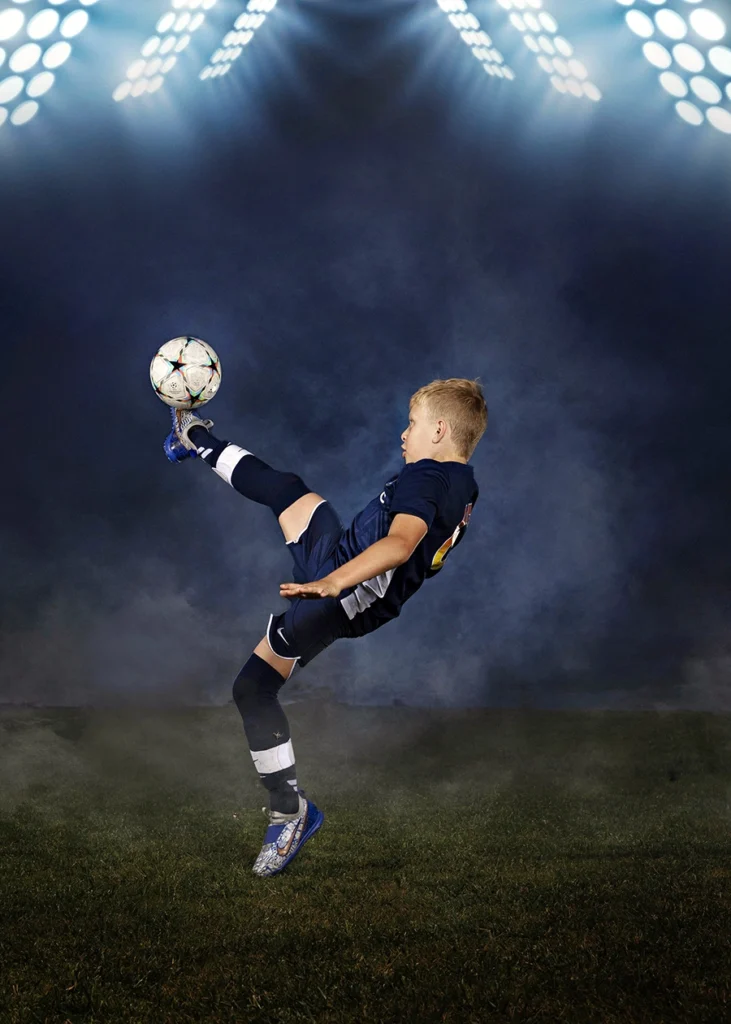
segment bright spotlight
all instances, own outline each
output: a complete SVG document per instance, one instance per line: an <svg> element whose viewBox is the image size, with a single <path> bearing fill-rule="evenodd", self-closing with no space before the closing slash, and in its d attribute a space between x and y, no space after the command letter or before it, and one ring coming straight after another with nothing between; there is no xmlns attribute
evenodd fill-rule
<svg viewBox="0 0 731 1024"><path fill-rule="evenodd" d="M695 9L690 16L690 23L696 33L705 39L712 41L717 41L723 38L726 33L726 26L722 18L714 12L706 9Z"/></svg>
<svg viewBox="0 0 731 1024"><path fill-rule="evenodd" d="M700 110L694 105L688 101L682 100L676 104L676 110L680 117L689 124L695 126L699 126L703 121L703 116Z"/></svg>
<svg viewBox="0 0 731 1024"><path fill-rule="evenodd" d="M688 88L685 82L680 76L671 71L667 71L659 76L660 85L671 95L677 98L684 98L688 93Z"/></svg>
<svg viewBox="0 0 731 1024"><path fill-rule="evenodd" d="M723 95L722 91L715 82L705 76L694 76L690 82L690 86L695 95L704 102L710 105L715 105L723 101Z"/></svg>
<svg viewBox="0 0 731 1024"><path fill-rule="evenodd" d="M63 19L60 28L60 34L66 38L72 38L80 34L86 27L89 21L89 15L84 11L76 10Z"/></svg>
<svg viewBox="0 0 731 1024"><path fill-rule="evenodd" d="M625 16L626 23L633 32L639 36L645 38L651 37L654 33L654 26L652 20L645 14L638 10L630 10Z"/></svg>
<svg viewBox="0 0 731 1024"><path fill-rule="evenodd" d="M113 99L117 102L120 102L129 96L133 84L129 81L125 81L118 86L114 91L112 95Z"/></svg>
<svg viewBox="0 0 731 1024"><path fill-rule="evenodd" d="M15 36L23 26L25 20L25 16L20 10L10 8L0 12L0 40L7 40Z"/></svg>
<svg viewBox="0 0 731 1024"><path fill-rule="evenodd" d="M0 104L5 104L11 102L19 96L23 89L24 85L24 81L22 77L18 76L11 76L4 79L0 80Z"/></svg>
<svg viewBox="0 0 731 1024"><path fill-rule="evenodd" d="M68 58L73 50L69 43L64 41L52 44L43 56L43 63L46 68L54 69L62 65Z"/></svg>
<svg viewBox="0 0 731 1024"><path fill-rule="evenodd" d="M718 107L711 107L706 114L707 119L712 126L718 130L726 134L731 134L731 113L726 109Z"/></svg>
<svg viewBox="0 0 731 1024"><path fill-rule="evenodd" d="M705 59L698 49L690 44L684 43L680 43L673 47L673 56L676 62L683 68L688 71L695 73L702 71L705 66Z"/></svg>
<svg viewBox="0 0 731 1024"><path fill-rule="evenodd" d="M31 79L26 88L27 95L35 99L40 97L51 89L55 81L55 75L47 70L36 75Z"/></svg>
<svg viewBox="0 0 731 1024"><path fill-rule="evenodd" d="M650 41L643 44L643 52L647 60L653 65L662 69L670 68L672 62L672 57L668 50L660 43L654 41Z"/></svg>
<svg viewBox="0 0 731 1024"><path fill-rule="evenodd" d="M29 20L26 31L29 37L34 40L37 40L45 38L53 33L58 25L60 17L56 11L48 9L39 12Z"/></svg>
<svg viewBox="0 0 731 1024"><path fill-rule="evenodd" d="M42 48L36 43L27 43L16 50L11 56L9 62L9 69L18 73L24 73L33 67L40 59L42 55Z"/></svg>
<svg viewBox="0 0 731 1024"><path fill-rule="evenodd" d="M141 49L141 53L143 57L148 58L155 54L160 46L161 40L159 36L154 36L148 39Z"/></svg>
<svg viewBox="0 0 731 1024"><path fill-rule="evenodd" d="M682 40L687 34L688 30L688 26L685 20L673 10L669 9L664 9L659 11L655 15L655 22L660 31L669 38L675 40Z"/></svg>
<svg viewBox="0 0 731 1024"><path fill-rule="evenodd" d="M38 102L32 101L26 101L18 105L13 111L10 117L11 123L17 126L29 122L36 114L39 108Z"/></svg>
<svg viewBox="0 0 731 1024"><path fill-rule="evenodd" d="M711 63L718 71L727 76L731 77L731 49L725 46L714 46L709 51L709 59Z"/></svg>
<svg viewBox="0 0 731 1024"><path fill-rule="evenodd" d="M602 97L601 92L595 84L591 82L584 82L582 85L582 89L586 97L593 102L599 102Z"/></svg>

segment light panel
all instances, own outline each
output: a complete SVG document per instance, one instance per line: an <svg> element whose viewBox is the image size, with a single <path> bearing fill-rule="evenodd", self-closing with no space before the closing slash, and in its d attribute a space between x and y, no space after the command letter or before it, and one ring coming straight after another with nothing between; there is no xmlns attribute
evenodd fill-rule
<svg viewBox="0 0 731 1024"><path fill-rule="evenodd" d="M535 54L538 65L547 74L554 89L562 95L599 102L602 93L595 84L589 80L589 73L584 64L575 58L573 46L559 31L559 23L551 13L543 9L543 0L497 0L498 5L508 13L509 22L515 30L521 33L525 45ZM565 58L572 58L567 65ZM555 57L556 52L561 56Z"/></svg>
<svg viewBox="0 0 731 1024"><path fill-rule="evenodd" d="M53 72L67 61L73 50L67 39L79 36L89 24L90 16L86 9L92 7L96 0L46 0L47 7L34 10L26 7L31 0L14 0L13 6L0 9L0 121L0 125L24 125L34 118L39 109L38 99L53 87L57 76Z"/></svg>
<svg viewBox="0 0 731 1024"><path fill-rule="evenodd" d="M187 48L193 35L205 22L206 12L216 6L216 0L171 0L170 9L159 17L155 25L155 34L149 37L140 48L140 56L129 64L126 73L126 79L117 86L112 94L113 100L120 102L128 98L135 98L155 93L161 88L164 78L177 63L177 55Z"/></svg>
<svg viewBox="0 0 731 1024"><path fill-rule="evenodd" d="M514 80L515 74L511 67L506 63L503 55L494 44L493 40L484 29L476 15L469 10L466 0L436 0L437 4L447 16L454 29L458 32L464 44L469 47L474 57L478 60L489 75L501 79Z"/></svg>
<svg viewBox="0 0 731 1024"><path fill-rule="evenodd" d="M229 72L234 62L240 58L244 49L252 40L254 36L264 23L267 16L277 4L277 0L248 0L245 10L238 15L232 26L227 32L221 43L209 58L209 62L201 71L199 77L204 81L224 76Z"/></svg>
<svg viewBox="0 0 731 1024"><path fill-rule="evenodd" d="M722 16L702 5L705 0L616 0L622 7L633 6L624 15L625 21L635 34L643 38L656 37L642 45L642 52L649 63L662 70L658 81L666 93L679 101L674 104L675 113L688 124L697 127L705 123L726 134L730 134L731 108L731 50L727 44L728 28Z"/></svg>

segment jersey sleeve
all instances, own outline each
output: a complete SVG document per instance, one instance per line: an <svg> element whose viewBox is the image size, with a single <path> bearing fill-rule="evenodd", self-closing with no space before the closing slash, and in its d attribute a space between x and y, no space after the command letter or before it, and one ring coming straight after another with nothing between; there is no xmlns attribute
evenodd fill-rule
<svg viewBox="0 0 731 1024"><path fill-rule="evenodd" d="M401 513L415 515L422 519L430 530L440 507L446 498L449 486L448 475L437 464L421 466L418 462L404 468L396 485L390 506L391 516Z"/></svg>

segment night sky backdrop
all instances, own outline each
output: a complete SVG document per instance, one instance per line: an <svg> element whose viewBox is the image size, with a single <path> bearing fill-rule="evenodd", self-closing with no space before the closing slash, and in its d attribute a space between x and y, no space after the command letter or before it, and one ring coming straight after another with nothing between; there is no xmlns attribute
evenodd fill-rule
<svg viewBox="0 0 731 1024"><path fill-rule="evenodd" d="M397 620L364 639L339 641L293 679L283 698L323 686L346 702L470 706L730 708L731 426L729 422L731 139L709 142L659 106L645 79L629 81L603 103L576 113L554 103L542 72L503 84L487 77L432 3L308 3L279 8L235 70L218 84L173 78L146 108L111 104L104 64L132 31L142 41L152 17L143 3L100 13L98 54L26 129L0 141L0 300L3 329L3 451L0 601L0 703L226 703L235 675L261 637L292 566L273 513L240 497L201 464L170 465L161 451L169 414L150 389L148 363L161 342L184 333L211 342L223 361L223 387L208 409L216 431L330 498L346 524L401 466L400 440L412 392L435 377L480 376L489 405L489 427L471 461L482 492L466 537L438 577L425 583ZM614 38L603 68L616 74L630 46Z"/></svg>

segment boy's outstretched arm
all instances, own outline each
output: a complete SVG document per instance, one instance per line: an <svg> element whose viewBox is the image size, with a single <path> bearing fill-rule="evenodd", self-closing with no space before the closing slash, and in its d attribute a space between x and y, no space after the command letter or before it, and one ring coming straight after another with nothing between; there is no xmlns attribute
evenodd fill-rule
<svg viewBox="0 0 731 1024"><path fill-rule="evenodd" d="M322 579L305 584L287 583L280 584L280 596L313 598L320 597L337 597L341 591L393 569L406 562L427 532L427 525L420 517L399 512L394 518L388 535L375 542L358 555Z"/></svg>

